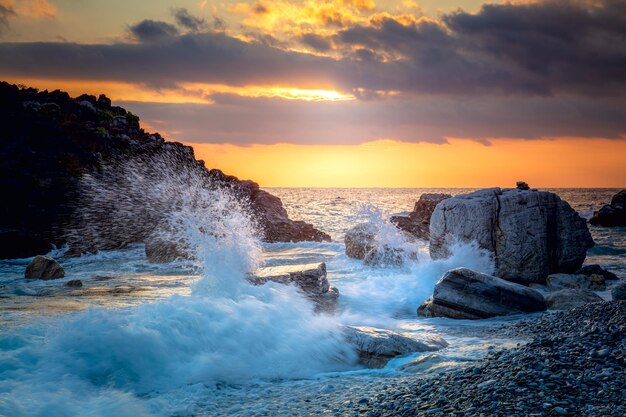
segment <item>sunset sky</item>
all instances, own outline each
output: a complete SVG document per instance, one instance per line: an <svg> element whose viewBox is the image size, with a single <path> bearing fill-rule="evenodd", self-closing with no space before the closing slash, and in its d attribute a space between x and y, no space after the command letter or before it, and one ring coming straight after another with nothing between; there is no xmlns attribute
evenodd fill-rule
<svg viewBox="0 0 626 417"><path fill-rule="evenodd" d="M41 88L67 90L71 95L105 93L118 104L141 116L143 128L192 145L207 166L259 182L263 186L412 187L461 187L512 186L517 179L538 187L626 187L626 0L530 0L485 2L477 0L397 0L274 1L0 0L0 79Z"/></svg>

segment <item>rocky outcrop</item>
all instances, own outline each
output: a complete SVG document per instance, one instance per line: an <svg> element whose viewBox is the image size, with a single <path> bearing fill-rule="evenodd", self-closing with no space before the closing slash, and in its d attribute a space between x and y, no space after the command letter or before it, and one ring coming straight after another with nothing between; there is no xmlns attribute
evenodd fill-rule
<svg viewBox="0 0 626 417"><path fill-rule="evenodd" d="M38 255L29 263L25 271L25 278L36 279L43 279L45 280L61 278L65 277L65 272L62 266L54 259L48 256Z"/></svg>
<svg viewBox="0 0 626 417"><path fill-rule="evenodd" d="M479 246L493 253L496 266L494 275L510 281L524 283L544 283L547 275L560 272L573 273L581 267L588 249L594 245L585 221L568 204L553 193L530 190L493 188L484 189L464 195L457 196L444 200L436 206L431 218L430 233L430 254L435 259L449 257L451 246L457 242L477 242Z"/></svg>
<svg viewBox="0 0 626 417"><path fill-rule="evenodd" d="M448 194L432 193L422 194L416 203L412 212L407 216L394 216L389 220L400 229L405 231L420 239L429 240L430 236L430 220L433 212L437 204L446 199L452 196Z"/></svg>
<svg viewBox="0 0 626 417"><path fill-rule="evenodd" d="M578 307L588 303L604 301L603 299L591 290L585 289L573 289L564 289L547 294L545 300L547 305L550 310L567 310Z"/></svg>
<svg viewBox="0 0 626 417"><path fill-rule="evenodd" d="M329 240L329 236L302 222L295 222L289 219L280 199L262 190L253 181L241 181L218 170L206 170L203 161L196 160L192 148L179 143L166 141L158 134L147 133L139 126L139 118L121 107L113 106L107 97L84 95L74 98L59 90L51 92L19 87L0 82L0 124L2 128L0 139L0 188L8 196L0 207L0 258L20 258L48 252L54 245L59 247L69 242L71 246L70 253L77 254L104 249L118 249L136 242L144 242L161 222L163 214L151 207L137 207L141 220L132 219L132 224L107 227L113 215L103 208L103 216L89 218L95 228L107 231L106 237L95 242L88 236L72 236L69 229L77 216L75 211L81 196L81 182L87 174L97 177L107 174L107 166L125 161L150 161L161 154L168 157L181 170L189 170L206 179L207 187L229 187L251 206L265 232L264 239L268 241Z"/></svg>
<svg viewBox="0 0 626 417"><path fill-rule="evenodd" d="M619 278L615 274L607 270L596 264L587 265L579 269L575 274L580 274L592 277L595 275L601 276L605 281L610 280L616 280Z"/></svg>
<svg viewBox="0 0 626 417"><path fill-rule="evenodd" d="M588 289L597 291L606 289L606 284L603 276L598 274L589 275L577 274L552 274L547 277L546 281L547 289L551 291L556 291L564 289Z"/></svg>
<svg viewBox="0 0 626 417"><path fill-rule="evenodd" d="M436 284L432 297L423 303L418 310L418 314L428 317L446 317L458 319L479 319L497 316L540 311L544 311L546 307L543 297L538 291L502 279L465 268L458 268L446 272Z"/></svg>
<svg viewBox="0 0 626 417"><path fill-rule="evenodd" d="M381 368L385 366L389 360L395 357L409 353L435 351L447 347L448 343L443 339L437 336L411 335L392 331L362 326L357 327L349 326L344 326L344 337L348 343L354 347L359 356L359 362L367 367L376 368Z"/></svg>
<svg viewBox="0 0 626 417"><path fill-rule="evenodd" d="M417 255L411 251L408 245L415 240L414 237L406 232L393 229L393 235L386 239L380 237L386 233L382 233L379 227L371 223L365 223L355 226L346 233L344 239L346 254L350 258L363 260L365 265L386 267L391 266L401 266L407 258L414 259Z"/></svg>
<svg viewBox="0 0 626 417"><path fill-rule="evenodd" d="M295 265L290 265L260 268L256 273L248 275L248 280L255 285L262 285L268 282L274 282L287 285L292 284L296 285L303 293L315 303L316 311L333 312L336 308L337 302L339 295L337 288L331 287L327 278L326 263L319 263L317 264Z"/></svg>
<svg viewBox="0 0 626 417"><path fill-rule="evenodd" d="M590 224L601 226L609 227L622 226L626 226L626 190L623 190L614 195L609 205L604 205L599 211L595 212L593 216L589 221Z"/></svg>
<svg viewBox="0 0 626 417"><path fill-rule="evenodd" d="M612 298L615 301L626 301L626 283L620 283L618 284L612 288L611 292Z"/></svg>

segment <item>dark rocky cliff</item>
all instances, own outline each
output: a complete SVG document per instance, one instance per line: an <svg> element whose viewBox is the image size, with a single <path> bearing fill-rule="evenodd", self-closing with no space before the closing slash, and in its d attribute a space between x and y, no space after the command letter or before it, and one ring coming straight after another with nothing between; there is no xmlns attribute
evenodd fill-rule
<svg viewBox="0 0 626 417"><path fill-rule="evenodd" d="M192 148L177 142L167 142L158 134L147 133L140 126L138 117L122 108L111 105L111 101L103 95L99 97L84 95L74 98L59 90L51 92L19 87L2 81L0 88L0 187L3 202L0 206L0 259L26 257L48 252L53 245L60 246L67 242L66 228L73 222L77 202L80 197L80 181L84 174L101 172L106 162L149 157L162 153L174 154L176 162L187 168L200 171L207 179L208 186L226 186L236 189L243 199L248 200L264 233L263 240L271 241L331 240L328 235L303 222L295 222L289 219L280 199L262 190L253 181L241 181L218 170L206 170L203 161L196 160ZM154 226L155 219L147 218L144 227L132 236L111 236L105 247L86 242L76 251L120 248L132 242L143 241Z"/></svg>

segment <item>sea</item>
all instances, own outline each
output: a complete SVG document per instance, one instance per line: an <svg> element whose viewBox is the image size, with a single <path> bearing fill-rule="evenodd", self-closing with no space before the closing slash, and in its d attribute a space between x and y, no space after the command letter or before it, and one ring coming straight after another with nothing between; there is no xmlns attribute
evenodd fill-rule
<svg viewBox="0 0 626 417"><path fill-rule="evenodd" d="M361 222L376 222L388 228L391 240L395 229L387 223L390 216L409 213L422 193L464 194L472 189L270 188L271 193L281 198L291 218L308 222L332 236L332 242L261 243L256 239L253 225L247 223L230 200L216 205L223 197L210 196L210 210L183 212L182 217L193 232L186 235L197 244L200 261L178 261L166 264L148 263L143 246L66 258L62 247L49 253L62 263L67 277L49 281L24 279L24 270L30 259L0 260L0 416L240 416L315 415L292 407L286 412L284 403L312 392L330 392L357 387L364 381L385 381L407 372L407 364L426 353L418 353L395 359L382 369L367 369L357 365L355 354L341 336L342 325L368 326L410 333L443 336L451 345L437 354L445 359L418 372L436 372L480 358L490 349L514 346L519 340L488 340L477 328L521 319L517 316L475 321L419 318L415 309L432 293L435 283L446 270L462 266L489 273L494 269L489 254L472 245L458 245L449 259L433 261L429 258L427 241L418 244L418 257L398 267L372 267L345 256L344 233ZM339 307L335 315L314 314L312 304L293 288L276 283L254 288L244 281L246 271L262 267L326 262L329 282L340 290ZM599 264L626 280L626 229L589 226L596 245L588 251L586 264ZM567 201L585 219L607 202L618 189L548 189ZM84 283L80 288L65 287L64 282L79 279Z"/></svg>

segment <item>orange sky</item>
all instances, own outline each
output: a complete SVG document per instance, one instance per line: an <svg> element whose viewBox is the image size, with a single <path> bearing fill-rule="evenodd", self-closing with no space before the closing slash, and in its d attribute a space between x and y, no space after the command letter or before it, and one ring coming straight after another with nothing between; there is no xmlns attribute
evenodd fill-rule
<svg viewBox="0 0 626 417"><path fill-rule="evenodd" d="M598 187L617 188L626 186L626 141L600 139L572 139L562 138L558 140L541 140L525 141L500 139L487 146L470 140L452 139L448 145L422 143L414 144L391 141L381 141L349 146L325 146L284 144L241 147L232 145L193 144L197 158L205 160L208 166L218 168L241 178L253 179L266 187L449 187L467 188L498 186L511 187L519 180L524 180L534 187Z"/></svg>

